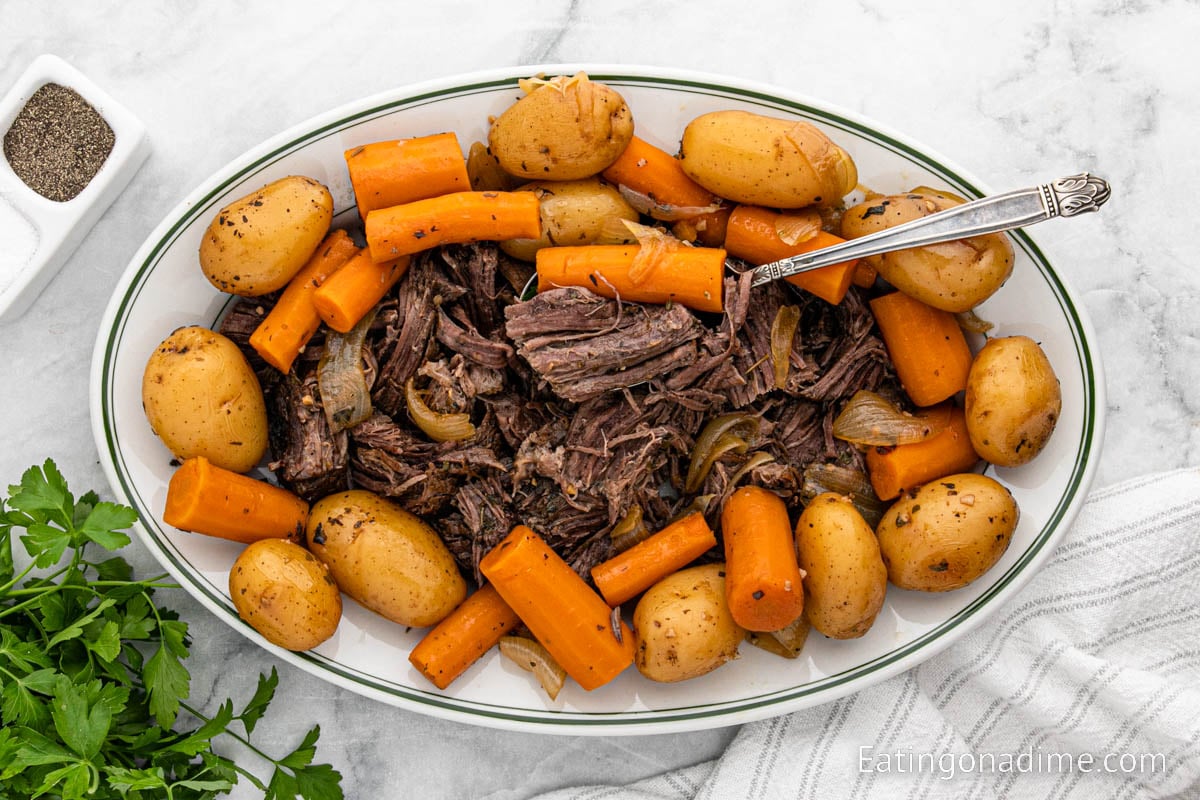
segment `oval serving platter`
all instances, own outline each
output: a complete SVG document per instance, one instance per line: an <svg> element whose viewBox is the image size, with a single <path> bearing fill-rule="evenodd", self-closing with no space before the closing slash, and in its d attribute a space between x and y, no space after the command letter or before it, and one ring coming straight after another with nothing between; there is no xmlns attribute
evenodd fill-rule
<svg viewBox="0 0 1200 800"><path fill-rule="evenodd" d="M343 621L334 637L311 652L291 653L271 645L238 619L227 594L227 574L240 545L175 530L160 520L172 467L170 454L151 431L142 413L140 387L143 368L152 349L175 328L188 324L215 325L230 300L205 281L196 259L201 233L220 206L289 173L308 175L329 185L340 222L356 215L342 152L359 143L455 130L463 146L486 139L487 121L519 97L518 79L535 74L572 74L581 69L623 93L636 119L639 136L673 153L686 121L711 110L736 109L807 120L823 130L855 157L861 184L889 193L929 184L972 198L991 193L977 179L902 135L829 104L760 84L679 70L605 65L549 65L495 70L405 87L347 104L273 137L216 173L163 219L130 262L106 309L93 358L91 411L94 435L103 466L118 500L134 507L142 518L136 532L155 556L201 604L270 653L350 691L418 712L485 726L546 733L615 735L657 733L718 727L769 717L836 699L915 666L986 620L990 612L1018 593L1052 551L1083 503L1103 434L1103 386L1090 323L1080 305L1027 232L1011 234L1017 258L1014 276L978 311L995 326L992 335L1027 334L1041 342L1061 378L1063 413L1048 448L1027 467L993 471L1015 494L1023 514L1011 545L999 564L973 585L947 594L928 595L889 588L887 603L869 634L851 642L812 636L798 660L786 660L744 644L739 659L706 676L676 684L654 684L631 668L608 686L588 693L572 682L551 702L530 676L491 651L443 693L426 682L406 660L422 632L395 625L347 600Z"/></svg>

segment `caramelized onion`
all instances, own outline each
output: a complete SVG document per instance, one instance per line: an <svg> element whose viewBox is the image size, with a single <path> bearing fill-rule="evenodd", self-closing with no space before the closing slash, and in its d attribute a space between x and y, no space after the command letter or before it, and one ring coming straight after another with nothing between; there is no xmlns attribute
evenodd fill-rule
<svg viewBox="0 0 1200 800"><path fill-rule="evenodd" d="M331 431L336 432L353 427L371 416L372 408L370 393L363 367L364 352L363 345L376 313L373 308L347 334L330 330L326 336L324 350L318 364L318 385L322 403Z"/></svg>
<svg viewBox="0 0 1200 800"><path fill-rule="evenodd" d="M893 446L920 442L944 430L950 420L942 409L927 410L916 414L905 413L879 394L866 390L858 390L833 422L833 436L855 444L869 446Z"/></svg>
<svg viewBox="0 0 1200 800"><path fill-rule="evenodd" d="M688 495L699 490L708 476L714 464L724 455L730 452L745 453L757 437L760 421L757 416L747 413L727 413L719 416L709 421L702 430L693 449L684 488Z"/></svg>
<svg viewBox="0 0 1200 800"><path fill-rule="evenodd" d="M830 492L847 497L872 528L876 527L890 505L878 498L866 474L860 470L849 467L828 463L810 465L805 469L801 491L801 497L807 502L822 493Z"/></svg>
<svg viewBox="0 0 1200 800"><path fill-rule="evenodd" d="M798 657L807 639L811 627L805 614L801 614L794 622L782 629L770 632L748 632L746 638L751 644L779 656L790 659L794 659Z"/></svg>
<svg viewBox="0 0 1200 800"><path fill-rule="evenodd" d="M813 208L781 213L776 220L776 234L789 247L812 239L822 230L822 216L820 210Z"/></svg>
<svg viewBox="0 0 1200 800"><path fill-rule="evenodd" d="M524 636L505 635L499 640L499 652L525 670L533 673L551 700L555 700L566 679L566 672L540 643Z"/></svg>
<svg viewBox="0 0 1200 800"><path fill-rule="evenodd" d="M638 191L620 183L617 188L622 197L639 213L657 220L670 222L694 218L718 211L722 207L718 201L706 206L683 206L664 203L660 202L650 195Z"/></svg>
<svg viewBox="0 0 1200 800"><path fill-rule="evenodd" d="M649 278L662 262L685 244L666 231L627 220L623 220L624 224L636 238L639 248L629 268L628 277L632 284L639 285Z"/></svg>
<svg viewBox="0 0 1200 800"><path fill-rule="evenodd" d="M775 388L785 388L790 365L790 360L793 339L800 322L801 315L799 307L794 305L786 305L779 308L772 324L770 335L770 353L774 370Z"/></svg>
<svg viewBox="0 0 1200 800"><path fill-rule="evenodd" d="M634 504L617 523L609 534L613 551L619 553L633 546L648 537L650 533L644 522L644 512L641 504Z"/></svg>
<svg viewBox="0 0 1200 800"><path fill-rule="evenodd" d="M434 441L459 441L469 438L475 434L475 426L471 423L469 413L440 413L433 410L424 402L415 388L412 377L405 383L405 396L409 416L412 422Z"/></svg>
<svg viewBox="0 0 1200 800"><path fill-rule="evenodd" d="M956 317L960 328L970 333L985 334L991 330L994 326L992 323L979 317L975 311L972 309L967 311L956 313Z"/></svg>
<svg viewBox="0 0 1200 800"><path fill-rule="evenodd" d="M765 464L774 462L775 458L765 451L758 451L753 454L734 472L729 481L729 487L736 487L741 478L748 474L757 467Z"/></svg>

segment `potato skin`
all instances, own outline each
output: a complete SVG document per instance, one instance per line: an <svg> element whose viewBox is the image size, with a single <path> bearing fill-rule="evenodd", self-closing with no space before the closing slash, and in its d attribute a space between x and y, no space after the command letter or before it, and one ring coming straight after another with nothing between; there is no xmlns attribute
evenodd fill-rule
<svg viewBox="0 0 1200 800"><path fill-rule="evenodd" d="M175 330L152 352L144 370L142 386L143 407L150 426L174 456L181 460L202 455L212 464L236 472L247 472L261 461L268 444L267 415L262 391L257 378L241 350L229 339L221 334L200 326L189 326Z"/></svg>
<svg viewBox="0 0 1200 800"><path fill-rule="evenodd" d="M593 244L601 233L605 219L618 218L637 222L639 218L637 211L625 200L614 186L596 177L572 181L541 181L523 185L516 191L531 191L538 195L542 234L538 239L512 239L500 242L499 247L509 255L522 260L532 262L540 248L555 245L577 246Z"/></svg>
<svg viewBox="0 0 1200 800"><path fill-rule="evenodd" d="M896 251L867 259L887 282L914 298L930 306L955 313L966 311L977 306L997 291L1011 275L1014 263L1013 247L1005 234L997 233L933 245ZM871 199L849 209L842 215L841 232L846 239L852 239L915 220L960 204L964 201L953 195L923 191Z"/></svg>
<svg viewBox="0 0 1200 800"><path fill-rule="evenodd" d="M797 522L795 534L799 565L804 570L805 614L814 629L831 638L842 639L859 638L869 630L883 605L886 592L887 573L874 532L849 500L841 495L827 492L818 495L809 502Z"/></svg>
<svg viewBox="0 0 1200 800"><path fill-rule="evenodd" d="M684 569L667 576L645 592L635 608L633 622L637 638L635 665L644 676L657 682L676 682L708 673L737 656L739 645L746 633L732 618L725 598L724 564L714 563Z"/></svg>
<svg viewBox="0 0 1200 800"><path fill-rule="evenodd" d="M680 147L680 166L693 180L715 195L735 202L792 210L811 205L834 207L857 185L857 170L850 155L810 123L730 110L707 113L692 120L685 128Z"/></svg>
<svg viewBox="0 0 1200 800"><path fill-rule="evenodd" d="M420 519L384 498L364 490L350 490L325 497L312 505L306 529L306 543L315 556L328 566L342 591L365 607L399 624L416 627L427 627L438 623L465 599L467 586L452 555L437 533Z"/></svg>
<svg viewBox="0 0 1200 800"><path fill-rule="evenodd" d="M989 570L1006 551L1019 519L1019 509L1009 490L991 477L973 473L959 473L928 483L916 490L907 492L886 512L876 531L889 580L899 588L931 592L948 591L966 586Z"/></svg>
<svg viewBox="0 0 1200 800"><path fill-rule="evenodd" d="M336 630L343 612L339 590L328 568L300 545L281 539L267 539L250 544L241 552L230 570L229 591L239 616L273 644L294 651L308 650L329 639Z"/></svg>
<svg viewBox="0 0 1200 800"><path fill-rule="evenodd" d="M284 287L303 266L328 232L332 221L333 201L328 188L314 179L301 176L289 176L271 183L227 205L218 212L203 235L199 251L200 266L210 282L221 291L243 296L259 296Z"/></svg>
<svg viewBox="0 0 1200 800"><path fill-rule="evenodd" d="M548 82L529 82L535 87L493 121L488 134L489 149L506 173L530 180L573 180L595 175L612 164L625 148L633 136L634 126L632 115L623 97L609 86L591 81L583 72L571 77L559 76Z"/></svg>
<svg viewBox="0 0 1200 800"><path fill-rule="evenodd" d="M1027 463L1042 451L1056 427L1062 403L1060 382L1046 354L1036 342L1025 336L991 338L974 358L968 374L965 401L967 430L973 446L982 458L998 466L1013 467Z"/></svg>

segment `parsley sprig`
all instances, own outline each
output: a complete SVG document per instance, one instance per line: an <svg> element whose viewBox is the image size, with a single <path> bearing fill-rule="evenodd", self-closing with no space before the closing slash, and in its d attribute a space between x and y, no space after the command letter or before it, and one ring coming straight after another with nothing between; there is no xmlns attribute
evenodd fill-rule
<svg viewBox="0 0 1200 800"><path fill-rule="evenodd" d="M278 760L259 750L250 739L278 687L278 674L260 675L255 693L239 711L226 699L211 716L187 704L191 677L183 662L189 654L188 626L175 612L155 604L156 590L178 587L164 575L136 580L127 561L113 553L131 542L126 530L138 520L134 509L101 500L91 491L75 500L53 460L30 468L0 501L0 798L164 798L190 800L225 795L244 777L272 800L301 797L307 800L342 800L341 776L327 764L313 764L320 726L311 728L296 749ZM229 759L211 752L214 738L228 736L274 767L268 783ZM18 572L14 541L19 541L28 555Z"/></svg>

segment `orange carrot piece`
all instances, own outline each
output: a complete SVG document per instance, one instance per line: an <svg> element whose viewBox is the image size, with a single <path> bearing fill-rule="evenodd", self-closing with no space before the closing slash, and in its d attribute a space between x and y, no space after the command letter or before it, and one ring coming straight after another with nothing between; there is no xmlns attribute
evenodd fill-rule
<svg viewBox="0 0 1200 800"><path fill-rule="evenodd" d="M624 186L655 201L659 206L700 208L712 205L716 200L713 194L696 183L684 172L678 160L671 154L639 138L635 135L617 160L601 173L603 178L611 183Z"/></svg>
<svg viewBox="0 0 1200 800"><path fill-rule="evenodd" d="M313 304L312 296L315 290L356 254L359 250L345 230L337 229L329 234L306 264L288 284L276 304L251 335L249 343L264 360L282 372L287 373L295 359L320 326L321 320Z"/></svg>
<svg viewBox="0 0 1200 800"><path fill-rule="evenodd" d="M462 191L374 210L368 213L365 222L365 235L372 258L379 262L433 248L442 244L517 238L538 238L541 234L539 200L535 192L482 192Z"/></svg>
<svg viewBox="0 0 1200 800"><path fill-rule="evenodd" d="M383 263L375 262L367 251L363 250L312 292L312 303L320 318L333 330L344 333L350 331L383 297L399 280L405 274L410 262L410 256L404 256Z"/></svg>
<svg viewBox="0 0 1200 800"><path fill-rule="evenodd" d="M970 442L963 409L956 406L950 409L948 427L923 441L892 447L870 447L866 453L866 463L869 477L876 494L882 500L895 499L903 491L947 475L969 471L980 459Z"/></svg>
<svg viewBox="0 0 1200 800"><path fill-rule="evenodd" d="M374 142L346 150L344 156L361 219L365 220L369 211L449 193L468 190L470 186L465 159L456 135L452 131L420 137Z"/></svg>
<svg viewBox="0 0 1200 800"><path fill-rule="evenodd" d="M798 563L791 525L784 501L774 493L757 486L746 486L733 491L722 508L721 521L726 561L726 597L733 618L743 628L753 631L775 631L790 625L803 611L802 575Z"/></svg>
<svg viewBox="0 0 1200 800"><path fill-rule="evenodd" d="M645 278L636 284L630 277L630 270L640 249L639 245L590 245L574 247L552 247L539 249L536 256L539 292L562 286L581 286L609 298L619 295L622 300L664 304L672 300L697 310L719 312L723 309L723 281L725 254L724 249L682 246L664 252Z"/></svg>
<svg viewBox="0 0 1200 800"><path fill-rule="evenodd" d="M493 646L506 634L520 624L520 618L503 599L492 584L486 584L466 598L457 608L427 633L410 653L409 660L424 676L440 689L444 689Z"/></svg>
<svg viewBox="0 0 1200 800"><path fill-rule="evenodd" d="M291 492L251 477L214 466L203 455L186 459L170 478L163 518L166 523L180 529L248 544L262 539L295 537L303 534L309 511L308 503Z"/></svg>
<svg viewBox="0 0 1200 800"><path fill-rule="evenodd" d="M595 566L590 573L593 581L609 605L615 607L634 597L661 579L685 566L716 545L716 539L701 513L695 512L676 521L625 551Z"/></svg>
<svg viewBox="0 0 1200 800"><path fill-rule="evenodd" d="M870 305L901 384L915 405L924 407L940 403L965 388L972 357L968 344L954 314L931 307L900 292L895 292L872 299Z"/></svg>
<svg viewBox="0 0 1200 800"><path fill-rule="evenodd" d="M480 569L503 599L509 604L537 639L576 682L589 691L607 683L632 663L634 655L634 637L627 625L619 620L615 628L613 611L587 583L531 529L519 524L480 561Z"/></svg>
<svg viewBox="0 0 1200 800"><path fill-rule="evenodd" d="M764 208L741 205L735 208L729 217L725 238L725 246L729 253L754 265L758 265L809 252L843 242L843 238L821 230L813 238L790 245L779 236L778 225L781 214ZM839 304L847 292L856 272L857 259L790 276L784 280L832 304Z"/></svg>

